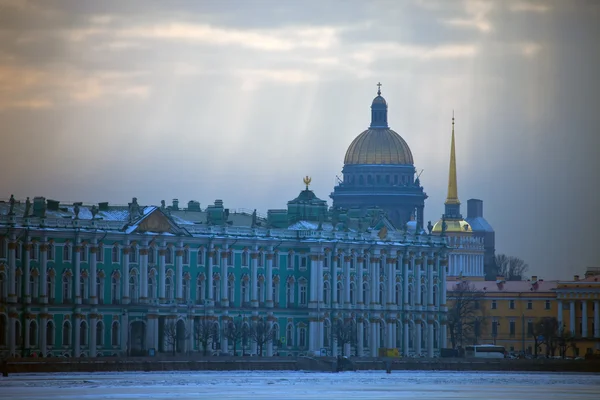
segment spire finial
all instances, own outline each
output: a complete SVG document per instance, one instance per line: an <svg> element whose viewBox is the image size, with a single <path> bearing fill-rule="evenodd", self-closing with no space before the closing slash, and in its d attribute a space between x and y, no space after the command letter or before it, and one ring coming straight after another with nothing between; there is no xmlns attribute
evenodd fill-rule
<svg viewBox="0 0 600 400"><path fill-rule="evenodd" d="M380 89L382 85L379 81L377 85L378 87L378 89L377 94L380 95L381 95L381 91Z"/></svg>

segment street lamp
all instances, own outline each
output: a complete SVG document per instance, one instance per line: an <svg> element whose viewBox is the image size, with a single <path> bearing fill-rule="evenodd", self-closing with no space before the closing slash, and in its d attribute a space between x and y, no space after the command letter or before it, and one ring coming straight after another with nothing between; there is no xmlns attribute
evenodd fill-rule
<svg viewBox="0 0 600 400"><path fill-rule="evenodd" d="M495 329L492 330L493 342L495 346L498 334L498 328L500 327L500 323L498 321L494 321L495 323Z"/></svg>

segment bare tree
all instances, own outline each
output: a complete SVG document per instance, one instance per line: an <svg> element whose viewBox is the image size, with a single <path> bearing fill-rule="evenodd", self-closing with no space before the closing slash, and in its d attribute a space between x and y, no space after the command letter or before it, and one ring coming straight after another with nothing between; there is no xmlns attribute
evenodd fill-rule
<svg viewBox="0 0 600 400"><path fill-rule="evenodd" d="M334 328L334 335L343 355L344 349L345 344L353 344L356 340L356 327L352 320L350 319L345 320L341 319L337 319Z"/></svg>
<svg viewBox="0 0 600 400"><path fill-rule="evenodd" d="M559 349L562 357L564 357L567 345L566 343L570 342L572 347L575 342L575 335L571 332L565 329L565 327L560 325L556 317L545 317L538 320L534 325L533 336L534 334L534 343L537 347L541 345L544 344L546 348L546 356L554 356L557 349ZM537 348L535 353L537 357Z"/></svg>
<svg viewBox="0 0 600 400"><path fill-rule="evenodd" d="M257 345L258 355L262 357L263 349L264 345L270 342L274 339L274 331L270 323L262 318L261 318L256 321L254 321L250 327L249 335L254 341Z"/></svg>
<svg viewBox="0 0 600 400"><path fill-rule="evenodd" d="M512 256L508 256L504 254L499 254L495 256L494 264L495 264L493 272L492 270L493 275L501 275L508 281L516 281L524 279L529 266L525 261L517 257ZM487 277L491 280L495 280L495 276Z"/></svg>
<svg viewBox="0 0 600 400"><path fill-rule="evenodd" d="M178 323L172 320L165 323L163 330L164 337L166 342L167 346L171 346L172 351L172 355L175 355L178 344L185 343L186 340L190 338L190 335L186 328L184 324L180 325L180 328L178 328Z"/></svg>
<svg viewBox="0 0 600 400"><path fill-rule="evenodd" d="M211 341L218 337L218 332L213 321L207 318L201 318L197 320L194 326L194 340L196 341L198 348L201 344L203 351L203 356L207 355L208 346Z"/></svg>
<svg viewBox="0 0 600 400"><path fill-rule="evenodd" d="M483 292L476 289L474 285L470 285L467 281L462 281L453 286L452 290L448 294L448 304L447 325L452 346L455 350L459 346L463 346L469 342L477 342L485 326L485 312L481 306L481 301L483 298Z"/></svg>
<svg viewBox="0 0 600 400"><path fill-rule="evenodd" d="M237 343L243 339L247 333L247 325L243 323L241 319L233 321L231 320L224 326L224 335L227 339L233 343L233 355L236 356Z"/></svg>

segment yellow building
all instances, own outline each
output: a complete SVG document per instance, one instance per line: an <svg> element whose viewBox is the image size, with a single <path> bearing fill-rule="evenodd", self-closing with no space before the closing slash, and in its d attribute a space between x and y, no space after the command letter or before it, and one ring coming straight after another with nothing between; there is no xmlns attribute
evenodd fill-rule
<svg viewBox="0 0 600 400"><path fill-rule="evenodd" d="M546 281L535 276L525 281L506 281L500 276L494 281L466 281L470 290L474 291L479 299L478 309L474 317L480 325L476 332L466 339L464 345L473 343L484 344L496 344L504 346L507 351L535 353L535 334L542 343L539 354L546 354L545 337L540 338L536 323L544 318L555 318L558 326L554 339L556 357L561 353L560 345L564 346L567 357L580 356L600 351L600 269L588 271L581 281L577 275L573 281ZM447 284L449 313L453 311L453 300L456 296L458 280L448 280ZM453 347L449 341L448 347ZM561 342L560 337L566 339Z"/></svg>

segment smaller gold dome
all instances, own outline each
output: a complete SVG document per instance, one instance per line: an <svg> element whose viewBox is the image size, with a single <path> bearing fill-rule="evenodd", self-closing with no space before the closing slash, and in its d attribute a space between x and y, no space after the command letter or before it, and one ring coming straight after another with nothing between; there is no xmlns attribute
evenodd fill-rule
<svg viewBox="0 0 600 400"><path fill-rule="evenodd" d="M447 226L446 233L471 233L473 232L470 224L463 220L455 220L447 219L445 221ZM442 233L442 226L443 220L438 220L440 221L436 222L432 230L432 233Z"/></svg>

